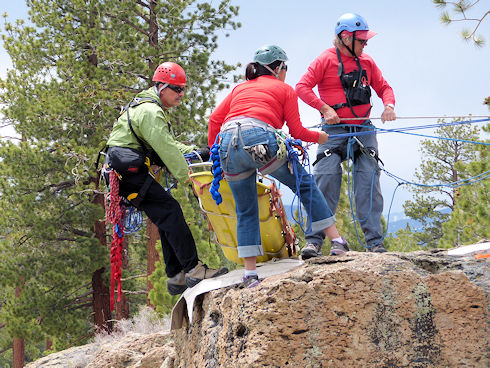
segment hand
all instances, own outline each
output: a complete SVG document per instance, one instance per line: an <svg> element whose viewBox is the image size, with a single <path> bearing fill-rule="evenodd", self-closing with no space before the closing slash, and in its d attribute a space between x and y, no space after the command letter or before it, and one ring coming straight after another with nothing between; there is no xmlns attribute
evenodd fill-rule
<svg viewBox="0 0 490 368"><path fill-rule="evenodd" d="M328 134L326 132L322 131L318 132L320 133L317 144L322 144L326 142L327 142L328 138Z"/></svg>
<svg viewBox="0 0 490 368"><path fill-rule="evenodd" d="M324 118L326 123L329 125L333 125L338 124L340 123L340 119L337 114L335 110L325 103L320 110L320 111Z"/></svg>
<svg viewBox="0 0 490 368"><path fill-rule="evenodd" d="M393 108L389 107L385 107L385 108L381 116L381 119L383 123L386 121L391 121L396 120L396 115Z"/></svg>
<svg viewBox="0 0 490 368"><path fill-rule="evenodd" d="M210 155L210 151L208 147L202 147L204 148L199 148L197 151L198 153L201 157L203 161L209 161Z"/></svg>

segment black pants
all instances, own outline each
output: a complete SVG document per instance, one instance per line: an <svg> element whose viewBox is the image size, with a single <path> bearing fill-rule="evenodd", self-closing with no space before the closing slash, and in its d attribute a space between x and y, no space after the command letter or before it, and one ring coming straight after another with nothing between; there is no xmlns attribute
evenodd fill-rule
<svg viewBox="0 0 490 368"><path fill-rule="evenodd" d="M161 241L167 277L173 277L183 270L187 272L196 266L198 261L198 256L194 240L191 232L185 220L183 213L179 204L159 183L152 179L152 182L144 198L140 204L139 209L145 212L148 217L158 228ZM148 173L143 173L132 176L126 176L120 182L120 186L119 195L126 197L132 193L138 192L148 177Z"/></svg>

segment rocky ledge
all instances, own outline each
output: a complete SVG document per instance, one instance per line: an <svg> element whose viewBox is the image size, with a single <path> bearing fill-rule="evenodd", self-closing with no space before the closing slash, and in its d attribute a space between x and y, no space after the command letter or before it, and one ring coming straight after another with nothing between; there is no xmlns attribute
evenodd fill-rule
<svg viewBox="0 0 490 368"><path fill-rule="evenodd" d="M46 367L96 368L101 367L212 368L216 367L231 368L284 367L305 368L332 367L420 368L431 367L488 367L490 363L488 354L489 348L489 282L488 259L476 260L473 256L453 257L441 250L426 252L375 254L351 252L341 257L321 257L307 261L301 266L286 273L266 278L259 286L249 289L230 287L213 291L196 298L192 324L184 324L184 328L163 334L130 336L117 342L92 348L80 347L75 349L85 349L85 359L69 362L69 357L60 352L28 365L29 368Z"/></svg>

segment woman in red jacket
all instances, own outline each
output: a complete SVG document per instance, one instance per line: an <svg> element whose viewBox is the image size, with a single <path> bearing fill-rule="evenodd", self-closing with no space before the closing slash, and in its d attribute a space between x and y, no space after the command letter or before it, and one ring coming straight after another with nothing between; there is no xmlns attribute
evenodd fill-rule
<svg viewBox="0 0 490 368"><path fill-rule="evenodd" d="M256 171L260 170L262 174L269 174L296 192L296 181L288 166L287 158L278 158L276 154L280 148L276 129L281 129L286 121L291 136L304 141L322 144L328 140L328 135L322 131L315 131L304 128L300 120L297 97L293 88L284 82L286 75L287 67L285 63L288 59L285 52L278 46L271 45L262 47L255 52L254 61L246 66L246 82L237 85L210 116L209 123L208 142L211 147L221 131L219 154L224 173L232 192L236 204L238 256L244 258L245 274L243 281L245 287L255 286L259 282L256 267L256 257L263 254L260 232L256 182ZM345 244L345 240L339 234L335 225L335 217L315 183L311 175L307 174L302 166L298 165L296 169L303 177L300 187L301 200L306 209L311 209L311 231L322 230L331 241Z"/></svg>

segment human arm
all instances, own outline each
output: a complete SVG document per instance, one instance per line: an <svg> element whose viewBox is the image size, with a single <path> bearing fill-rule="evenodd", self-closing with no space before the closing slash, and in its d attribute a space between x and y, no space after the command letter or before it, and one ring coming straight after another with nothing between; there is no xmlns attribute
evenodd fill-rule
<svg viewBox="0 0 490 368"><path fill-rule="evenodd" d="M325 73L328 62L323 53L311 63L307 71L296 85L295 89L298 96L307 104L320 111L327 124L337 124L341 122L335 110L326 103L314 93L313 88L319 84L325 77Z"/></svg>
<svg viewBox="0 0 490 368"><path fill-rule="evenodd" d="M383 123L386 121L391 121L396 120L396 114L394 110L394 106L392 105L386 105L383 112L381 116L381 119Z"/></svg>
<svg viewBox="0 0 490 368"><path fill-rule="evenodd" d="M138 109L142 115L134 120L139 122L137 127L142 138L155 152L169 171L179 182L184 183L188 178L188 166L183 154L191 152L195 149L195 146L189 146L177 141L170 130L163 112L159 107L152 104L146 109Z"/></svg>
<svg viewBox="0 0 490 368"><path fill-rule="evenodd" d="M284 117L287 123L291 136L302 140L308 142L313 142L317 143L320 138L320 132L308 129L304 127L300 119L297 96L294 90L289 86L285 84L285 98L283 108L284 113Z"/></svg>
<svg viewBox="0 0 490 368"><path fill-rule="evenodd" d="M208 146L212 147L215 142L216 138L219 133L226 117L230 109L232 97L232 93L230 93L216 108L210 116L209 120L208 131Z"/></svg>
<svg viewBox="0 0 490 368"><path fill-rule="evenodd" d="M380 70L374 62L372 62L371 81L371 85L377 94L382 100L384 104L384 110L381 116L382 122L396 120L395 105L395 98L393 90L386 80L384 79Z"/></svg>

